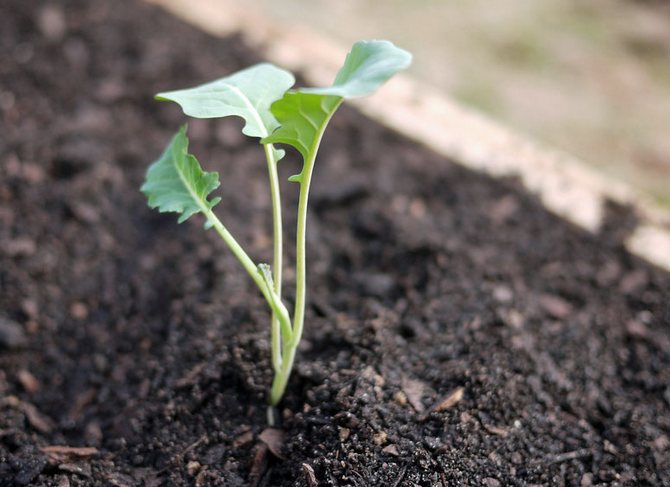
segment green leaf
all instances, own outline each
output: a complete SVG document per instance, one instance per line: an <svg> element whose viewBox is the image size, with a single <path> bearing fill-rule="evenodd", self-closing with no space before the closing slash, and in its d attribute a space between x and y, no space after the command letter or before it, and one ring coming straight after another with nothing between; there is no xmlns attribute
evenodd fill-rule
<svg viewBox="0 0 670 487"><path fill-rule="evenodd" d="M281 143L293 146L302 154L303 158L307 159L314 143L341 101L341 97L312 94L298 92L287 92L282 99L274 103L272 107L273 113L281 123L281 127L268 137L263 139L263 143Z"/></svg>
<svg viewBox="0 0 670 487"><path fill-rule="evenodd" d="M246 120L242 132L249 137L266 137L279 125L270 109L272 103L281 98L290 87L294 84L295 80L292 74L269 63L261 63L237 72L227 77L192 88L160 93L155 97L160 100L174 101L181 106L185 114L197 118L219 118L229 116L238 116Z"/></svg>
<svg viewBox="0 0 670 487"><path fill-rule="evenodd" d="M292 146L298 150L306 163L313 158L317 149L326 126L343 99L370 94L397 72L408 67L412 58L408 52L394 46L391 42L374 40L356 42L338 73L332 86L323 88L302 88L296 91L289 91L271 106L272 112L281 125L271 135L262 139L262 143L282 143ZM304 166L301 174L290 177L291 181L300 182L306 169Z"/></svg>
<svg viewBox="0 0 670 487"><path fill-rule="evenodd" d="M183 125L173 138L161 157L148 168L145 181L141 188L148 200L148 204L152 209L156 209L160 212L175 212L181 214L177 222L182 223L194 214L201 212L206 213L219 203L222 198L207 199L210 193L220 185L218 173L214 172L204 172L195 157L188 153L188 139L186 135L187 126ZM206 226L211 224L207 221Z"/></svg>
<svg viewBox="0 0 670 487"><path fill-rule="evenodd" d="M411 64L412 56L409 52L397 47L389 41L381 40L357 41L347 56L343 66L339 71L332 86L321 88L306 88L300 89L301 92L325 95L332 95L347 98L367 95L373 92L391 77L399 71L407 68Z"/></svg>

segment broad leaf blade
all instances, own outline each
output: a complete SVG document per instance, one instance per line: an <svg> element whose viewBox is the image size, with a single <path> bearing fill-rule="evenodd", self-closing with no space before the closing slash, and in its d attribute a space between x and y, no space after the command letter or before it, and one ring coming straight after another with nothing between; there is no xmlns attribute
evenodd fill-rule
<svg viewBox="0 0 670 487"><path fill-rule="evenodd" d="M299 91L286 93L282 99L273 104L272 111L282 126L271 135L263 139L262 143L281 143L294 146L306 160L316 140L320 135L324 126L337 108L341 100L340 97L304 93Z"/></svg>
<svg viewBox="0 0 670 487"><path fill-rule="evenodd" d="M186 135L186 124L176 134L160 158L148 168L145 181L141 188L148 200L148 204L152 209L156 209L160 212L175 212L181 214L177 222L182 223L195 213L209 211L219 202L221 198L208 199L209 194L220 185L217 172L204 172L195 157L188 153L188 139Z"/></svg>
<svg viewBox="0 0 670 487"><path fill-rule="evenodd" d="M242 131L245 135L253 137L266 137L279 125L271 112L271 104L281 98L288 89L294 84L295 80L292 74L269 63L261 63L237 72L227 77L192 88L160 93L155 97L160 100L174 101L181 106L185 114L197 118L219 118L229 116L238 116L246 120Z"/></svg>
<svg viewBox="0 0 670 487"><path fill-rule="evenodd" d="M397 47L389 41L381 40L357 41L348 54L342 67L339 71L332 86L321 88L304 88L299 91L307 93L338 96L346 98L367 95L373 92L391 77L399 71L407 68L411 64L412 56L409 52Z"/></svg>

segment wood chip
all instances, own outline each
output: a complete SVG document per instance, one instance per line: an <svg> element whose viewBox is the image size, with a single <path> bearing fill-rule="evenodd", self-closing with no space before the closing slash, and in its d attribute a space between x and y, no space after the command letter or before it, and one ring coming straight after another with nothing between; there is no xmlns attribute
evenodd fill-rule
<svg viewBox="0 0 670 487"><path fill-rule="evenodd" d="M556 295L550 295L547 294L539 296L539 303L546 313L557 319L563 319L570 315L572 311L572 305L562 298Z"/></svg>
<svg viewBox="0 0 670 487"><path fill-rule="evenodd" d="M205 361L196 365L187 372L185 376L177 380L175 384L176 388L184 388L192 386L196 384L200 375L205 368L207 364Z"/></svg>
<svg viewBox="0 0 670 487"><path fill-rule="evenodd" d="M73 458L91 457L98 454L98 449L88 446L81 447L73 446L52 445L50 446L44 446L39 449L47 455L62 455Z"/></svg>
<svg viewBox="0 0 670 487"><path fill-rule="evenodd" d="M65 455L75 457L89 457L98 454L98 449L91 447L74 447L66 446L54 445L52 446L41 447L40 450L44 453L48 455L52 454L59 455Z"/></svg>
<svg viewBox="0 0 670 487"><path fill-rule="evenodd" d="M40 447L40 450L47 455L48 460L51 465L55 465L72 462L92 457L98 454L99 452L96 448L90 447L75 447L56 445Z"/></svg>
<svg viewBox="0 0 670 487"><path fill-rule="evenodd" d="M253 431L249 430L237 436L233 441L233 447L236 449L247 445L253 441Z"/></svg>
<svg viewBox="0 0 670 487"><path fill-rule="evenodd" d="M593 450L586 448L554 455L549 455L540 461L532 462L534 464L541 464L550 465L593 456Z"/></svg>
<svg viewBox="0 0 670 487"><path fill-rule="evenodd" d="M92 472L90 464L84 463L63 463L58 465L58 469L66 472L76 474L83 477L89 478L92 474Z"/></svg>
<svg viewBox="0 0 670 487"><path fill-rule="evenodd" d="M318 483L313 469L310 465L306 463L302 463L302 469L309 487L318 487Z"/></svg>
<svg viewBox="0 0 670 487"><path fill-rule="evenodd" d="M17 372L17 378L19 382L25 391L31 394L39 390L40 384L33 374L31 374L28 370L22 369Z"/></svg>
<svg viewBox="0 0 670 487"><path fill-rule="evenodd" d="M16 396L7 396L0 401L0 405L3 405L15 408L24 414L28 422L33 428L42 433L47 434L53 430L54 424L52 420L43 414L33 405L24 401L19 400Z"/></svg>
<svg viewBox="0 0 670 487"><path fill-rule="evenodd" d="M433 407L432 411L439 412L445 410L452 407L462 400L464 393L464 387L458 387Z"/></svg>
<svg viewBox="0 0 670 487"><path fill-rule="evenodd" d="M72 420L76 421L81 417L86 407L94 401L98 392L94 388L90 388L78 394L75 399L68 413L68 417Z"/></svg>
<svg viewBox="0 0 670 487"><path fill-rule="evenodd" d="M268 468L268 454L269 448L267 444L263 443L258 443L254 449L254 453L250 470L249 481L251 487L258 487Z"/></svg>
<svg viewBox="0 0 670 487"><path fill-rule="evenodd" d="M487 424L483 424L484 429L490 433L500 436L504 438L508 436L509 432L507 429Z"/></svg>
<svg viewBox="0 0 670 487"><path fill-rule="evenodd" d="M425 409L422 399L427 386L423 382L405 377L403 377L401 384L403 391L409 402L416 412L419 413L423 412Z"/></svg>
<svg viewBox="0 0 670 487"><path fill-rule="evenodd" d="M259 438L269 449L272 454L276 457L282 460L285 460L285 457L281 454L281 450L283 446L284 440L285 435L283 431L275 428L267 428L260 433Z"/></svg>

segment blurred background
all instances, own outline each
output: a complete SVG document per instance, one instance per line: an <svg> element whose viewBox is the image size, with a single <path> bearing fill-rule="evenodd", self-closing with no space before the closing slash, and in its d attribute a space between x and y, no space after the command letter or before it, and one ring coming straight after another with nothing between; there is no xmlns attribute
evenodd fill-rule
<svg viewBox="0 0 670 487"><path fill-rule="evenodd" d="M304 23L334 39L349 43L365 38L387 38L415 53L413 75L449 93L453 98L543 142L572 154L597 168L609 177L625 181L670 208L670 2L661 0L430 0L257 0L265 13L278 19Z"/></svg>

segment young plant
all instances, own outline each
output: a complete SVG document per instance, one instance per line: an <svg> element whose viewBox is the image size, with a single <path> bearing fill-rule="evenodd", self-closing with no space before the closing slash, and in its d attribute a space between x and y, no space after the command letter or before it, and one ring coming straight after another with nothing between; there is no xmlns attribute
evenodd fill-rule
<svg viewBox="0 0 670 487"><path fill-rule="evenodd" d="M185 125L178 131L160 158L149 167L141 191L147 196L149 206L161 212L180 213L179 224L198 212L204 215L206 229L213 228L221 237L255 283L271 309L271 359L274 377L269 396L269 406L276 406L284 394L303 330L306 300L306 226L310 185L320 141L331 118L345 99L370 94L397 72L408 67L411 62L411 54L386 41L355 42L331 87L290 89L294 83L293 75L271 64L262 63L240 71L232 75L194 88L161 93L155 98L179 103L186 115L198 118L240 117L244 119L243 134L260 139L268 166L273 222L273 266L255 263L212 211L222 198L209 196L219 185L218 172L204 172L196 158L189 153ZM277 164L284 154L275 144L289 145L298 150L303 159L302 171L288 179L299 184L299 200L297 212L295 301L292 317L282 299L282 212Z"/></svg>

